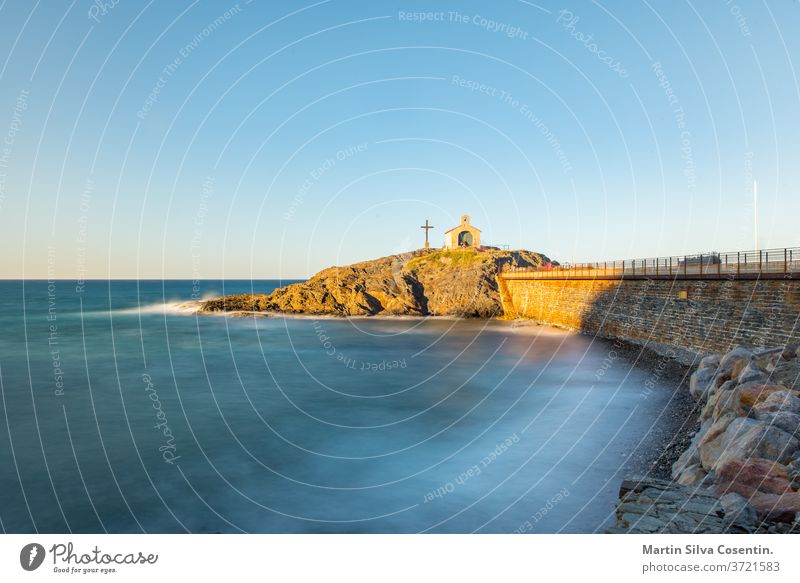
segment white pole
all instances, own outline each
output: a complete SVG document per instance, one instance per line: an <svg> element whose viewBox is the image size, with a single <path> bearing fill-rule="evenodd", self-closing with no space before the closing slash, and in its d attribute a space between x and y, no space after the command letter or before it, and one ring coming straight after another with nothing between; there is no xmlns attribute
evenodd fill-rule
<svg viewBox="0 0 800 583"><path fill-rule="evenodd" d="M753 188L754 204L754 230L755 248L756 252L760 250L758 237L758 209L757 186L757 182L758 181L754 180Z"/></svg>

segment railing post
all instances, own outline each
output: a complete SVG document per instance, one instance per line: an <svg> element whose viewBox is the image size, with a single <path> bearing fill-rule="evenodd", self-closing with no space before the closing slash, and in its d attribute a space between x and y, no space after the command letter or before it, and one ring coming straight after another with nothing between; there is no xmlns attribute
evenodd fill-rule
<svg viewBox="0 0 800 583"><path fill-rule="evenodd" d="M685 254L684 259L684 275L688 274L687 273L687 257Z"/></svg>
<svg viewBox="0 0 800 583"><path fill-rule="evenodd" d="M787 250L788 249L784 248L784 266L783 271L785 275L787 272Z"/></svg>
<svg viewBox="0 0 800 583"><path fill-rule="evenodd" d="M741 274L740 273L741 267L740 255L740 252L737 252L737 275Z"/></svg>

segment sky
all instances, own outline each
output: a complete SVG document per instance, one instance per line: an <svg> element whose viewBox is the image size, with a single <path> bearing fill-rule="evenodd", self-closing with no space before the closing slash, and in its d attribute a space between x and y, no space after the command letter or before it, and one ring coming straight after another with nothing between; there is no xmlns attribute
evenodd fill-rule
<svg viewBox="0 0 800 583"><path fill-rule="evenodd" d="M420 248L425 238L420 226L429 219L434 247L465 213L482 232L483 243L539 251L559 261L596 261L800 245L800 73L799 3L794 0L750 1L426 1L136 2L128 0L4 1L0 5L0 266L1 278L304 278L321 269ZM753 188L758 181L757 220Z"/></svg>

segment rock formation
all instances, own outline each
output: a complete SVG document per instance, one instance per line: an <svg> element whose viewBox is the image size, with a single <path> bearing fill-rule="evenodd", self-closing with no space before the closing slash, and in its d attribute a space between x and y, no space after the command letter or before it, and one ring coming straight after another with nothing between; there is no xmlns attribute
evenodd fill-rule
<svg viewBox="0 0 800 583"><path fill-rule="evenodd" d="M234 295L202 302L201 312L272 312L346 316L369 315L446 315L468 317L491 317L503 314L496 276L504 265L526 267L540 265L549 261L544 255L527 251L503 251L485 247L484 249L422 250L324 270L305 282L282 287L267 295Z"/></svg>
<svg viewBox="0 0 800 583"><path fill-rule="evenodd" d="M623 480L620 489L620 501L616 513L616 525L608 529L607 533L744 533L753 532L753 525L756 519L754 513L747 503L729 496L721 499L712 493L705 490L676 484L672 482L652 478L645 480Z"/></svg>
<svg viewBox="0 0 800 583"><path fill-rule="evenodd" d="M764 521L793 522L800 511L800 379L800 348L793 346L758 352L739 347L722 356L711 356L703 359L690 381L690 392L704 404L700 418L702 424L688 448L674 464L672 474L678 483L689 486L712 488L720 497L734 492L744 498L753 508L758 519Z"/></svg>
<svg viewBox="0 0 800 583"><path fill-rule="evenodd" d="M672 467L673 482L648 477L623 481L614 526L607 530L613 533L750 533L800 532L800 382L800 346L788 346L770 350L754 351L740 347L722 355L706 356L690 378L690 393L702 404L700 429L693 436L689 445Z"/></svg>

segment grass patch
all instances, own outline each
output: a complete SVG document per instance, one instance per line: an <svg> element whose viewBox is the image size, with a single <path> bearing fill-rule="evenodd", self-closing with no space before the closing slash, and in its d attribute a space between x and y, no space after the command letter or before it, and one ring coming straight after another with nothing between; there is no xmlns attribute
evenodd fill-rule
<svg viewBox="0 0 800 583"><path fill-rule="evenodd" d="M412 270L417 270L425 268L465 267L485 261L485 255L473 248L468 249L441 250L410 259L406 265L407 269Z"/></svg>

